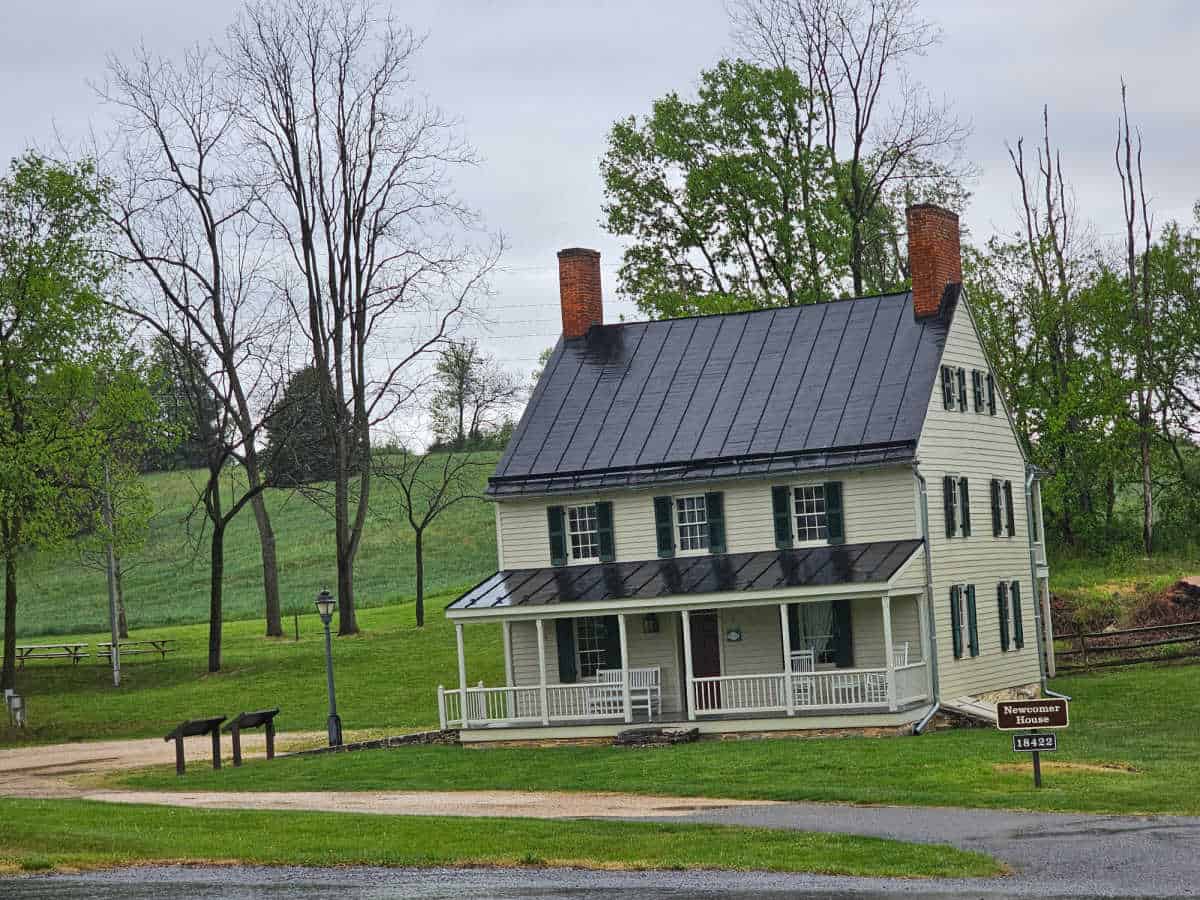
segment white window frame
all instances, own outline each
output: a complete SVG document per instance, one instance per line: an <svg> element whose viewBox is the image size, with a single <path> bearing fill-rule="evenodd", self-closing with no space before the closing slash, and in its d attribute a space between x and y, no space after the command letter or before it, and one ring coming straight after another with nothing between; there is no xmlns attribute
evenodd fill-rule
<svg viewBox="0 0 1200 900"><path fill-rule="evenodd" d="M566 543L566 551L568 564L577 565L599 563L599 537L598 504L597 500L573 504L565 507L564 512L564 535ZM592 542L596 553L592 556L577 556L573 536L577 534L591 534L595 536ZM595 526L589 531L574 531L572 527L572 513L581 510L586 510L590 508L591 512L590 517Z"/></svg>
<svg viewBox="0 0 1200 900"><path fill-rule="evenodd" d="M596 624L602 620L602 616L583 616L574 619L575 658L577 678L581 680L594 678L598 670L604 668L611 668L606 657L605 648L601 645L597 645L597 639L595 635ZM584 650L584 643L582 629L586 622L591 631L589 639L593 645ZM585 653L590 662L594 662L594 666L590 666L591 672L585 676L584 669Z"/></svg>
<svg viewBox="0 0 1200 900"><path fill-rule="evenodd" d="M962 651L958 661L974 658L971 653L970 638L969 607L966 583L958 583L958 590L960 646Z"/></svg>
<svg viewBox="0 0 1200 900"><path fill-rule="evenodd" d="M828 516L823 482L803 482L790 485L789 497L791 522L795 538L795 546L799 547L814 546L823 546L829 544L828 533ZM824 534L814 538L802 537L800 519L801 514L797 509L797 495L798 490L816 490L820 492L821 511L817 513L808 513L804 515L816 515L820 517L820 521L817 527L819 533L823 528ZM807 526L804 531L808 531Z"/></svg>
<svg viewBox="0 0 1200 900"><path fill-rule="evenodd" d="M672 496L672 513L676 554L680 556L705 555L710 553L707 511L707 498L705 494L683 494ZM685 522L681 520L680 501L698 501L698 509L703 518L698 522ZM684 548L683 527L700 526L703 547Z"/></svg>

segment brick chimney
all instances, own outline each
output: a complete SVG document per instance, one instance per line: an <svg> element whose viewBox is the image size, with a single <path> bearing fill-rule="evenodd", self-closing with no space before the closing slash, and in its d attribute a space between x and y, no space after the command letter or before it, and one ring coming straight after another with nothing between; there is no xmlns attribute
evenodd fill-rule
<svg viewBox="0 0 1200 900"><path fill-rule="evenodd" d="M592 325L603 325L603 314L601 288L600 255L599 251L583 248L569 248L558 251L561 312L564 337L569 339L584 336Z"/></svg>
<svg viewBox="0 0 1200 900"><path fill-rule="evenodd" d="M939 314L947 285L961 285L962 280L959 220L955 213L930 204L909 206L906 212L907 221L909 266L911 274L914 316L922 318Z"/></svg>

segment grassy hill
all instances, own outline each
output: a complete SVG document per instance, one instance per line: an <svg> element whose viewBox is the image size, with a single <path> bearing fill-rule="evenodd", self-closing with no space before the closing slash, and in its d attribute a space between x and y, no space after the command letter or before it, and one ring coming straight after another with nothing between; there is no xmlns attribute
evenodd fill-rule
<svg viewBox="0 0 1200 900"><path fill-rule="evenodd" d="M126 561L132 566L125 579L125 599L131 632L164 625L205 621L208 613L209 534L201 510L189 516L203 475L198 472L175 472L146 476L157 513L145 549ZM81 565L77 548L69 546L23 557L19 574L18 635L25 636L101 631L108 626L105 574ZM307 613L319 588L336 585L332 517L312 501L292 491L270 490L265 494L276 534L281 595L285 613L294 608ZM372 490L372 515L366 526L356 566L356 597L360 608L379 606L414 596L415 588L411 530L399 519L396 488L376 478ZM468 586L496 570L494 514L490 504L481 500L453 505L426 533L426 586L428 594ZM225 614L228 621L252 619L263 615L261 556L252 512L247 508L231 523L226 540ZM483 454L475 474L481 493L498 454Z"/></svg>

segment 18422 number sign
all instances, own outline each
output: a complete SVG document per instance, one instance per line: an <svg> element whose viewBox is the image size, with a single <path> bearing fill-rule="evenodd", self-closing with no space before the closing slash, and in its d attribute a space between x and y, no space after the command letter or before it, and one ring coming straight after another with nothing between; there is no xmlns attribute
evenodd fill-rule
<svg viewBox="0 0 1200 900"><path fill-rule="evenodd" d="M1057 736L1052 733L1044 734L1035 733L1031 734L1013 734L1013 752L1048 752L1057 750Z"/></svg>

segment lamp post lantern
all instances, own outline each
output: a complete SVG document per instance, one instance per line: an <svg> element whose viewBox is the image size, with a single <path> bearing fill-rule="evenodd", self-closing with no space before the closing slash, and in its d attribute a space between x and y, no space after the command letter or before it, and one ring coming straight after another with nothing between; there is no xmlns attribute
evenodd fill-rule
<svg viewBox="0 0 1200 900"><path fill-rule="evenodd" d="M324 628L329 713L327 725L329 746L340 746L343 744L341 722L336 709L330 625L333 613L337 605L335 600L328 590L322 590L317 597L315 603Z"/></svg>

